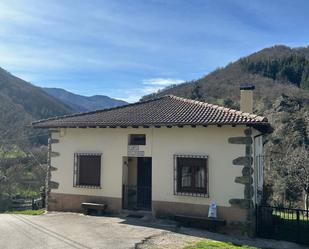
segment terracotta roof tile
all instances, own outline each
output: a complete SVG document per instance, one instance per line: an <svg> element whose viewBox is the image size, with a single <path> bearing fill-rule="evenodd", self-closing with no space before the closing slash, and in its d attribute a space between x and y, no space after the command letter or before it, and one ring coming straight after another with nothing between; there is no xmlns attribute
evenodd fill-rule
<svg viewBox="0 0 309 249"><path fill-rule="evenodd" d="M207 103L169 95L159 98L118 107L90 112L76 114L36 121L32 123L33 127L38 128L50 128L73 127L115 127L120 126L124 127L131 126L157 126L202 125L218 125L229 124L233 125L242 124L260 127L270 127L267 118L260 116L231 109Z"/></svg>

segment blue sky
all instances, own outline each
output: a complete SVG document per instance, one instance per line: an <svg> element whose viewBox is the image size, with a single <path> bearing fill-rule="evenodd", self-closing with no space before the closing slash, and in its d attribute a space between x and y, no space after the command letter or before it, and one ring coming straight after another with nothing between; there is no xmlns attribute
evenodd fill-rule
<svg viewBox="0 0 309 249"><path fill-rule="evenodd" d="M196 79L241 57L263 48L277 44L283 44L294 47L309 45L309 1L281 1L218 0L214 1L202 0L120 0L106 1L50 0L38 1L26 0L22 1L0 0L0 67L36 85L47 87L60 87L79 94L88 95L102 94L132 102L137 100L143 95L157 90L170 84Z"/></svg>

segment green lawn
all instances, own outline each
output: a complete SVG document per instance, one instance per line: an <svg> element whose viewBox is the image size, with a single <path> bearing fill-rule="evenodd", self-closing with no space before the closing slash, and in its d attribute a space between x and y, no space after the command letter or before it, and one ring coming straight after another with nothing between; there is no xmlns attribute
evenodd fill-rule
<svg viewBox="0 0 309 249"><path fill-rule="evenodd" d="M205 241L207 240L203 241L196 242L185 247L183 248L186 249L259 249L256 247L252 247L244 245L242 246L234 245L230 243L221 242L215 241Z"/></svg>
<svg viewBox="0 0 309 249"><path fill-rule="evenodd" d="M275 216L279 217L283 219L290 220L295 220L297 219L297 215L296 212L291 213L281 212L272 212L273 216ZM301 212L300 211L300 215L299 217L301 221L305 221L309 223L309 219L306 215Z"/></svg>
<svg viewBox="0 0 309 249"><path fill-rule="evenodd" d="M43 209L40 209L36 210L31 210L15 211L9 211L3 212L6 214L17 214L32 215L40 215L44 213L46 211Z"/></svg>

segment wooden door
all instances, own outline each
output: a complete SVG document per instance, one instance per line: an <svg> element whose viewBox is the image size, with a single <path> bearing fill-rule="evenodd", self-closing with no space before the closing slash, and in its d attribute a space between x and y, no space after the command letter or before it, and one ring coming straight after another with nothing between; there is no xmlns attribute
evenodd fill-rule
<svg viewBox="0 0 309 249"><path fill-rule="evenodd" d="M149 210L151 210L151 201L152 197L151 196L152 176L152 161L150 157L140 157L138 158L137 171L137 208Z"/></svg>

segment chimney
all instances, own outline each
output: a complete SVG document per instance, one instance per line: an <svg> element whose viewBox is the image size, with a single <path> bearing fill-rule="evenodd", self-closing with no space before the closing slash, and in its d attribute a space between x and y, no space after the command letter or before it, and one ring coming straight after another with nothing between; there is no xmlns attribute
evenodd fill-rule
<svg viewBox="0 0 309 249"><path fill-rule="evenodd" d="M240 87L240 111L250 113L254 112L253 111L253 91L255 88L255 86L250 84L242 84Z"/></svg>

